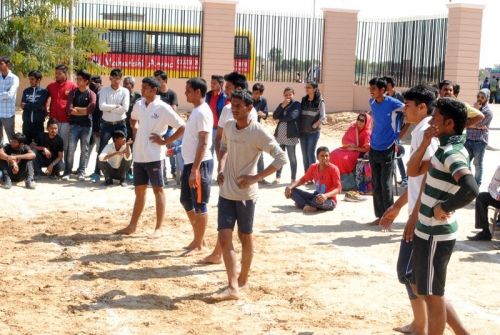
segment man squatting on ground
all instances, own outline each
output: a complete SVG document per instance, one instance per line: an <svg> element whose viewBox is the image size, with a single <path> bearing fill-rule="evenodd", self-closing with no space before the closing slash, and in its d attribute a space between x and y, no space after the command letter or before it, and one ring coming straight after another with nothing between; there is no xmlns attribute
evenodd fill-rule
<svg viewBox="0 0 500 335"><path fill-rule="evenodd" d="M138 222L145 205L145 198L148 182L152 186L156 201L156 223L155 232L159 231L165 215L165 196L163 190L164 183L163 174L163 167L165 155L164 145L172 143L184 134L184 122L177 113L157 96L160 85L157 80L151 77L147 77L142 80L142 98L135 103L131 116L131 125L134 139L133 164L134 183L136 196L132 216L128 226L116 232L118 234L125 234L130 235L136 231ZM177 129L174 134L166 139L162 137L169 125Z"/></svg>
<svg viewBox="0 0 500 335"><path fill-rule="evenodd" d="M417 160L415 154L423 140L425 132L430 126L431 116L435 95L431 86L419 85L410 89L404 93L404 101L405 105L403 110L406 123L416 125L411 134L410 157L408 164L408 170L409 176L407 189L385 213L381 219L380 224L384 229L389 229L402 207L408 203L408 220L405 226L403 237L401 241L397 263L397 272L399 281L406 286L414 317L413 321L409 324L401 327L394 328L394 330L404 333L410 333L423 334L426 328L426 308L424 300L415 294L411 286L412 266L412 242L418 215L418 209L415 204L420 194L421 186L430 165L430 161L437 149L439 144L437 138L433 138L425 150L421 160ZM468 334L450 303L446 300L447 321L456 334Z"/></svg>
<svg viewBox="0 0 500 335"><path fill-rule="evenodd" d="M251 93L245 90L238 90L232 93L231 103L233 119L225 123L221 144L217 181L220 186L218 209L218 236L228 277L228 287L220 293L213 296L215 301L239 299L239 289L246 286L253 255L253 243L252 238L254 214L258 188L257 182L274 173L286 163L286 156L272 135L259 123L248 117L253 107ZM238 266L232 239L233 231L236 221L238 225L238 235L242 245L241 269L238 276ZM257 173L257 166L259 158L263 151L269 153L274 160L270 165L261 172Z"/></svg>

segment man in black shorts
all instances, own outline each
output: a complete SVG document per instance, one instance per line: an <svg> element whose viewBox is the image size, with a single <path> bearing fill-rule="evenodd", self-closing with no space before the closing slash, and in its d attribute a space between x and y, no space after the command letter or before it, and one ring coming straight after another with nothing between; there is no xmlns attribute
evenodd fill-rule
<svg viewBox="0 0 500 335"><path fill-rule="evenodd" d="M156 223L155 232L159 231L164 218L165 210L165 196L163 192L164 181L163 176L163 164L165 157L164 145L169 144L181 137L184 132L184 122L177 113L157 96L160 85L157 80L151 77L147 77L142 80L142 98L135 103L131 116L131 127L133 132L134 144L133 158L134 162L133 168L135 192L136 196L131 220L127 227L116 232L118 234L133 234L136 230L139 218L145 205L145 196L148 183L152 185L156 200ZM177 129L174 134L166 139L162 137L169 125Z"/></svg>
<svg viewBox="0 0 500 335"><path fill-rule="evenodd" d="M285 154L271 134L259 123L248 117L253 107L253 101L251 93L245 90L236 90L231 97L233 120L228 121L225 125L221 141L220 157L217 180L220 186L218 209L218 236L228 277L228 287L220 293L213 295L213 300L218 301L239 299L239 290L247 285L249 272L253 255L253 241L252 237L255 206L258 189L257 182L274 173L287 163ZM238 235L242 245L241 269L238 275L236 253L233 246L232 237L234 227L236 222L238 223ZM263 151L269 153L274 160L267 168L257 174L257 163Z"/></svg>
<svg viewBox="0 0 500 335"><path fill-rule="evenodd" d="M185 94L188 102L192 104L194 108L187 121L182 143L182 147L181 151L184 162L184 166L181 179L181 190L180 201L186 212L193 229L193 240L186 248L188 252L201 250L205 244L203 240L208 219L207 210L207 205L210 194L210 189L213 171L213 158L210 148L212 140L213 122L213 115L209 106L205 101L205 97L207 90L207 85L204 79L200 78L191 78L186 82Z"/></svg>

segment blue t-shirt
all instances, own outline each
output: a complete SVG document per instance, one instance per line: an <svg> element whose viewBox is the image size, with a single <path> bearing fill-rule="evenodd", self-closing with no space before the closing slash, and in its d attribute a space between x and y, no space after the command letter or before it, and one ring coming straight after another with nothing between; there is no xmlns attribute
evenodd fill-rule
<svg viewBox="0 0 500 335"><path fill-rule="evenodd" d="M384 101L378 104L374 99L370 99L369 103L371 108L373 121L372 122L373 126L371 135L370 144L371 148L378 151L383 151L388 149L397 141L400 128L403 119L402 108L405 104L394 98L385 96Z"/></svg>

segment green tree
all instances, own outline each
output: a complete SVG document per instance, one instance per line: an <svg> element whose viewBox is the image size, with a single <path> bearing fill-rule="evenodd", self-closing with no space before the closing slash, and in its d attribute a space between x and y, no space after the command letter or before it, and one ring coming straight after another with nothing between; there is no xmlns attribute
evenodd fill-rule
<svg viewBox="0 0 500 335"><path fill-rule="evenodd" d="M69 21L57 17L55 13L57 8L68 10L72 0L2 0L3 7L1 11L4 15L0 19L0 54L10 57L16 72L25 75L32 70L37 69L46 74L51 73L56 65L60 63L69 64L72 57L75 69L86 69L93 72L99 72L104 69L92 62L92 55L108 52L107 42L100 39L100 35L105 31L89 27L75 28L74 41L74 49L70 49L71 38Z"/></svg>

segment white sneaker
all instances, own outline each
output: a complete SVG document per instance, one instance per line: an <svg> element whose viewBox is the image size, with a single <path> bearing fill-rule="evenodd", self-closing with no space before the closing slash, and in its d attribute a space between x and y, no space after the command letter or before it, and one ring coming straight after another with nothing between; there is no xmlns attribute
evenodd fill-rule
<svg viewBox="0 0 500 335"><path fill-rule="evenodd" d="M68 181L70 178L69 174L64 174L61 179L64 181Z"/></svg>
<svg viewBox="0 0 500 335"><path fill-rule="evenodd" d="M81 181L85 181L85 177L84 174L79 174L78 176L78 180Z"/></svg>

